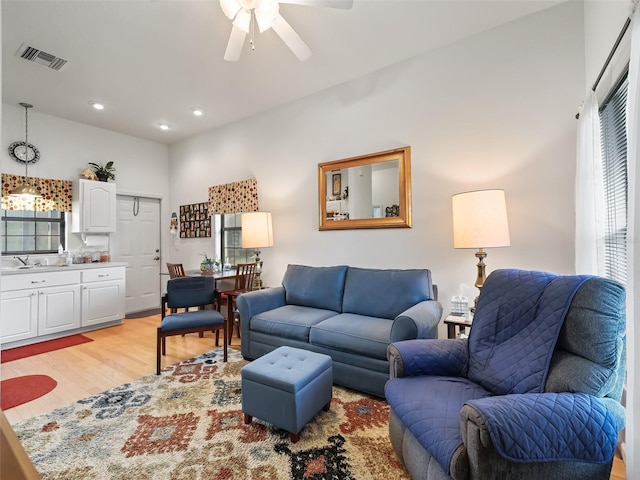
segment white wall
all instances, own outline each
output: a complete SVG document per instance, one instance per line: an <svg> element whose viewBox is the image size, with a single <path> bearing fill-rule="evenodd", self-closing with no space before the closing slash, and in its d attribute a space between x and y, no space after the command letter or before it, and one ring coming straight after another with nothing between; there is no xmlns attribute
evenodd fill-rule
<svg viewBox="0 0 640 480"><path fill-rule="evenodd" d="M488 270L504 267L534 268L565 273L573 272L573 190L576 126L575 113L584 91L583 16L582 3L570 2L420 57L402 63L241 122L193 138L170 147L171 207L205 200L207 186L250 178L257 178L261 209L273 212L275 247L263 250L265 284L278 285L289 262L317 265L345 264L385 268L430 267L446 311L460 284L474 285L476 259L473 251L452 249L451 194L477 188L503 188L506 192L511 231L512 247L488 250ZM318 231L317 163L404 146L412 146L413 229ZM196 240L182 240L171 258L194 266L205 244ZM473 286L465 291L466 295L476 296Z"/></svg>
<svg viewBox="0 0 640 480"><path fill-rule="evenodd" d="M385 209L393 205L399 205L399 189L397 188L399 175L399 167L389 167L373 170L372 175L372 204L381 206L384 217Z"/></svg>
<svg viewBox="0 0 640 480"><path fill-rule="evenodd" d="M29 176L70 180L79 179L81 170L87 167L88 162L104 163L111 160L115 162L117 192L166 199L168 192L168 146L40 113L35 105L29 112L29 142L34 144L40 151L41 157L40 161L29 168ZM24 141L24 109L17 105L2 104L2 151L6 152L9 145L15 141ZM1 158L0 170L4 173L24 175L24 166L12 160L5 153ZM79 249L82 245L79 235L70 233L68 237L70 250ZM165 206L162 215L164 237L169 228L169 215Z"/></svg>
<svg viewBox="0 0 640 480"><path fill-rule="evenodd" d="M630 12L631 0L590 0L585 2L584 12L585 48L585 64L586 86L585 92L593 86ZM629 55L630 35L627 34L623 39L607 70L605 71L596 91L600 102L612 88L629 61Z"/></svg>

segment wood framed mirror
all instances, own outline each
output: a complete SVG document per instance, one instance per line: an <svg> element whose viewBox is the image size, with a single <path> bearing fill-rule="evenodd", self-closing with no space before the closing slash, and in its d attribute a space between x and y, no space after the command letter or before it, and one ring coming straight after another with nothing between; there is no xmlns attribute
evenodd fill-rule
<svg viewBox="0 0 640 480"><path fill-rule="evenodd" d="M371 154L318 164L319 208L319 230L331 230L373 228L411 228L411 146Z"/></svg>

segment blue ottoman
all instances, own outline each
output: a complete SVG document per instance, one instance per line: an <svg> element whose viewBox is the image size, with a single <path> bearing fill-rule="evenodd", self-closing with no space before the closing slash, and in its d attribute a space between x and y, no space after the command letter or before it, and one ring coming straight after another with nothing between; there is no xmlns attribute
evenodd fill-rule
<svg viewBox="0 0 640 480"><path fill-rule="evenodd" d="M254 416L285 430L290 433L291 441L295 443L299 440L302 428L322 409L329 410L332 394L332 361L330 356L286 346L282 346L241 368L242 409L245 424L249 424Z"/></svg>

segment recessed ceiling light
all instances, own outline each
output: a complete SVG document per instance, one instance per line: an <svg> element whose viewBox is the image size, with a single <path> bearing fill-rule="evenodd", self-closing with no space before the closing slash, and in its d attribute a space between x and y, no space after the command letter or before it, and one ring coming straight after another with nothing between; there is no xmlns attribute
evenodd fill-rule
<svg viewBox="0 0 640 480"><path fill-rule="evenodd" d="M165 131L170 129L170 126L168 124L164 123L158 123L158 126L160 129Z"/></svg>
<svg viewBox="0 0 640 480"><path fill-rule="evenodd" d="M93 102L89 102L92 107L97 110L103 110L105 107L105 105L99 102L97 102L91 101Z"/></svg>
<svg viewBox="0 0 640 480"><path fill-rule="evenodd" d="M191 112L196 116L201 116L204 114L204 110L200 108L196 107L195 107L191 109Z"/></svg>

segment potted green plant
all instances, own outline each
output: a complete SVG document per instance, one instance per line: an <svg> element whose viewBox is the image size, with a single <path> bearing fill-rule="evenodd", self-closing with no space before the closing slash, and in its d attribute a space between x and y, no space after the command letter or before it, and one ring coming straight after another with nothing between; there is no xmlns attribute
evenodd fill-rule
<svg viewBox="0 0 640 480"><path fill-rule="evenodd" d="M212 275L214 272L216 267L219 266L220 262L209 257L206 252L201 254L204 258L200 264L200 268L201 274L206 275Z"/></svg>
<svg viewBox="0 0 640 480"><path fill-rule="evenodd" d="M89 162L89 166L93 169L93 171L96 175L99 181L107 182L107 181L115 179L115 169L113 161L110 161L105 164Z"/></svg>

